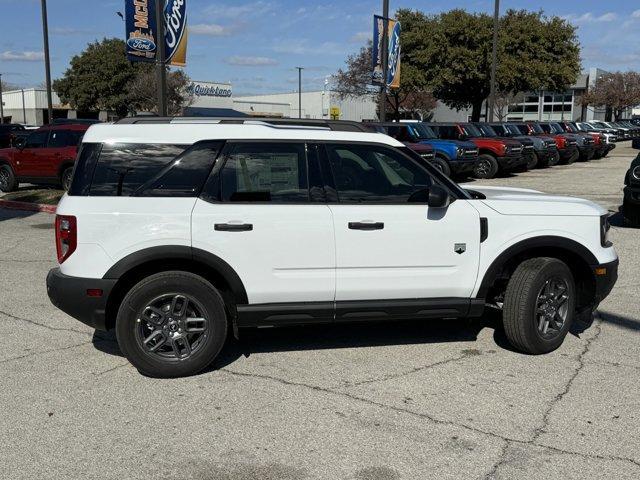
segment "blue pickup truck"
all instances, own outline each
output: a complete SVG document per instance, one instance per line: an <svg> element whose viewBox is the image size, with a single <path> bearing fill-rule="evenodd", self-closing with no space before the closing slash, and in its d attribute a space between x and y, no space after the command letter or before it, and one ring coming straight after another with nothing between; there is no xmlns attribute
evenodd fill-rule
<svg viewBox="0 0 640 480"><path fill-rule="evenodd" d="M396 128L405 130L404 135L413 142L426 144L431 146L435 152L435 159L430 162L438 168L446 175L466 175L472 173L477 162L478 158L478 149L476 145L468 141L448 140L439 139L433 130L427 125L421 122L402 122L398 123Z"/></svg>

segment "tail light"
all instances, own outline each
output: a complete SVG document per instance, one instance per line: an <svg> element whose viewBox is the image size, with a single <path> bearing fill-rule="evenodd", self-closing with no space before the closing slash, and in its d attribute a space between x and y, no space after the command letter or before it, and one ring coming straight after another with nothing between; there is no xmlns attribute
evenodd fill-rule
<svg viewBox="0 0 640 480"><path fill-rule="evenodd" d="M57 257L59 263L62 264L75 251L77 244L77 222L75 216L57 215L55 222L56 243Z"/></svg>

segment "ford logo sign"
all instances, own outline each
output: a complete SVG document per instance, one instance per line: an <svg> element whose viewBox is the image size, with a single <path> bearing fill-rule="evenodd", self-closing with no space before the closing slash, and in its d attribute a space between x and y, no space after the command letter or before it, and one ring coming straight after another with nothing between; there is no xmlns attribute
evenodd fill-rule
<svg viewBox="0 0 640 480"><path fill-rule="evenodd" d="M165 19L165 35L167 51L166 52L166 58L169 62L178 48L185 32L186 20L186 9L185 0L170 0L166 2L164 11Z"/></svg>
<svg viewBox="0 0 640 480"><path fill-rule="evenodd" d="M399 72L398 72L400 64L400 40L401 26L399 22L396 22L392 31L390 34L389 43L389 53L387 77L387 84L389 85L393 84Z"/></svg>
<svg viewBox="0 0 640 480"><path fill-rule="evenodd" d="M139 51L150 52L155 51L156 47L155 43L151 40L146 38L131 38L127 40L127 45L132 49Z"/></svg>

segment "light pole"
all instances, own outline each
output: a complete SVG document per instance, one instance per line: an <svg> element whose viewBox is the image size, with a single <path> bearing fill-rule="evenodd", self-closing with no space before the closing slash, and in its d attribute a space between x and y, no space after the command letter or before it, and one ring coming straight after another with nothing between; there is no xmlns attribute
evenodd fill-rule
<svg viewBox="0 0 640 480"><path fill-rule="evenodd" d="M2 85L2 74L0 74L0 124L3 124L4 122L3 100Z"/></svg>
<svg viewBox="0 0 640 480"><path fill-rule="evenodd" d="M49 124L53 122L52 95L51 84L50 61L49 51L48 28L47 11L46 0L41 0L42 18L43 28L44 50L45 64L47 97L48 119Z"/></svg>
<svg viewBox="0 0 640 480"><path fill-rule="evenodd" d="M156 8L157 42L157 54L156 63L157 77L158 115L163 117L167 116L166 93L166 77L165 54L165 40L164 7L165 3L164 0L156 0L155 3Z"/></svg>
<svg viewBox="0 0 640 480"><path fill-rule="evenodd" d="M379 103L379 111L380 121L384 122L386 119L386 96L387 82L388 60L388 39L389 31L388 33L389 13L389 0L383 0L383 31L381 51L382 67L382 84ZM373 40L377 42L377 39Z"/></svg>
<svg viewBox="0 0 640 480"><path fill-rule="evenodd" d="M302 119L302 108L301 104L302 96L302 73L303 67L296 67L298 71L298 88L299 112L299 116L298 118Z"/></svg>
<svg viewBox="0 0 640 480"><path fill-rule="evenodd" d="M494 12L493 33L492 58L490 84L489 107L489 120L491 123L494 119L495 93L495 88L497 56L498 26L499 28L499 0L495 0Z"/></svg>

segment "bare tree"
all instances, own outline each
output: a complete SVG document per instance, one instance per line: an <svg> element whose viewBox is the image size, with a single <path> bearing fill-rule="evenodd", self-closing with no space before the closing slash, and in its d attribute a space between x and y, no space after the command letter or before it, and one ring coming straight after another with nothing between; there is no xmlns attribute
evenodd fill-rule
<svg viewBox="0 0 640 480"><path fill-rule="evenodd" d="M509 106L516 104L524 102L524 93L520 92L516 93L511 92L497 91L496 94L494 104L494 114L497 118L498 121L505 121L509 112Z"/></svg>
<svg viewBox="0 0 640 480"><path fill-rule="evenodd" d="M362 47L359 52L348 56L345 69L340 69L333 77L334 89L340 98L366 97L377 101L381 93L379 87L372 85L372 45L370 41L366 46ZM397 120L404 116L417 116L421 118L426 117L430 111L435 108L436 101L430 91L413 86L411 68L403 66L401 85L399 89L390 89L386 96L387 108L393 118Z"/></svg>
<svg viewBox="0 0 640 480"><path fill-rule="evenodd" d="M604 75L598 78L594 86L582 96L579 103L583 106L591 105L598 107L603 107L612 112L616 119L619 119L627 109L640 104L640 72L629 71L627 72L616 72Z"/></svg>
<svg viewBox="0 0 640 480"><path fill-rule="evenodd" d="M130 103L131 110L137 110L155 112L157 111L157 77L154 69L145 69L138 72L134 78L127 85L127 92ZM167 108L169 115L176 115L180 114L183 108L189 106L193 101L193 93L188 91L187 87L190 81L189 77L181 70L176 70L168 73L167 78Z"/></svg>

